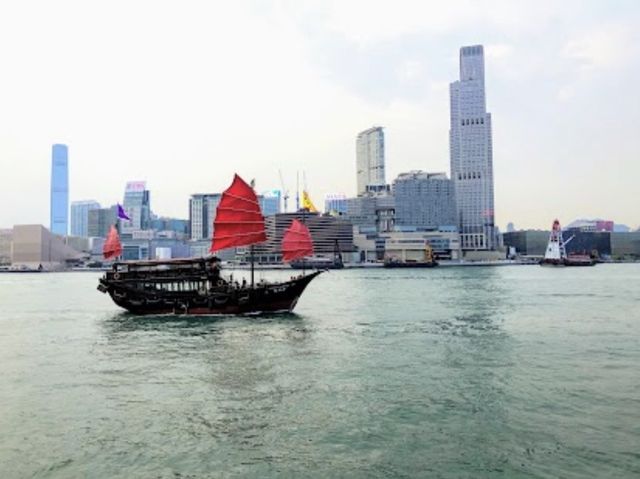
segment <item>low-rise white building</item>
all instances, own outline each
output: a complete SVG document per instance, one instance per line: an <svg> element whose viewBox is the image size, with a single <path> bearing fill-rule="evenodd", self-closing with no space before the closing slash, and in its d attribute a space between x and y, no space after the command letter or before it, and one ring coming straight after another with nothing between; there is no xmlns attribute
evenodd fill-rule
<svg viewBox="0 0 640 479"><path fill-rule="evenodd" d="M386 258L395 258L402 261L411 260L419 261L423 259L427 245L431 248L438 259L460 260L461 254L460 235L454 231L398 231L366 234L358 232L354 227L354 244L358 251L358 261L363 262L371 262L380 261Z"/></svg>

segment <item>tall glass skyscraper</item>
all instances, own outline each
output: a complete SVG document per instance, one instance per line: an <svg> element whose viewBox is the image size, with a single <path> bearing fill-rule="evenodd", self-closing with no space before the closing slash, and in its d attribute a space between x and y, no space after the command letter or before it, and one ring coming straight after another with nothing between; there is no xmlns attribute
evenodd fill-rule
<svg viewBox="0 0 640 479"><path fill-rule="evenodd" d="M87 200L85 201L75 201L71 203L71 235L73 236L88 237L88 224L89 210L100 209L100 204L93 200Z"/></svg>
<svg viewBox="0 0 640 479"><path fill-rule="evenodd" d="M191 240L200 240L213 238L213 223L215 219L217 207L221 198L221 194L193 194L189 201L189 226Z"/></svg>
<svg viewBox="0 0 640 479"><path fill-rule="evenodd" d="M496 236L494 222L494 198L492 146L491 114L486 111L486 106L483 47L479 45L460 48L460 80L450 84L450 148L451 176L454 183L457 209L457 224L461 237L461 247L466 250L494 250L496 245Z"/></svg>
<svg viewBox="0 0 640 479"><path fill-rule="evenodd" d="M347 198L345 194L330 194L325 196L325 212L334 215L342 215L347 213Z"/></svg>
<svg viewBox="0 0 640 479"><path fill-rule="evenodd" d="M129 233L140 230L148 230L150 227L151 214L150 205L150 192L146 188L146 182L142 181L131 181L126 184L123 207L131 220L120 220L121 232L125 233Z"/></svg>
<svg viewBox="0 0 640 479"><path fill-rule="evenodd" d="M385 154L384 135L382 127L374 127L358 133L356 141L357 191L357 196L362 196L368 193L372 193L385 191L386 187L385 174Z"/></svg>
<svg viewBox="0 0 640 479"><path fill-rule="evenodd" d="M270 216L281 212L280 206L281 200L281 195L280 190L275 189L264 192L262 195L258 196L260 205L262 212L263 216Z"/></svg>
<svg viewBox="0 0 640 479"><path fill-rule="evenodd" d="M50 229L52 233L60 235L68 235L69 201L68 172L68 146L61 144L54 144L52 148L51 178L50 199Z"/></svg>

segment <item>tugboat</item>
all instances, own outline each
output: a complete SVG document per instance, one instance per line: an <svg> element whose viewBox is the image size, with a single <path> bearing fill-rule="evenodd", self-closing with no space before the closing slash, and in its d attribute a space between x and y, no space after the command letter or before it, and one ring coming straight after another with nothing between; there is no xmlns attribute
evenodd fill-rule
<svg viewBox="0 0 640 479"><path fill-rule="evenodd" d="M222 249L239 246L251 246L266 240L264 219L255 193L252 187L236 174L231 185L223 194L217 210L214 226L214 235L208 257L165 260L137 261L116 261L111 269L99 280L98 290L109 295L116 304L134 314L186 314L190 315L235 314L255 314L271 312L291 312L307 285L323 271L292 277L289 281L277 282L254 281L253 253L251 256L251 279L248 285L245 279L240 283L222 275L219 260L213 253ZM116 228L112 227L103 251L106 260L122 255L122 248ZM291 261L309 254L308 248L295 248L286 254L286 260ZM286 233L283 242L293 243Z"/></svg>
<svg viewBox="0 0 640 479"><path fill-rule="evenodd" d="M426 245L423 258L422 260L400 260L394 257L389 257L385 258L384 265L385 268L431 268L435 267L439 264L436 260L432 249L430 245Z"/></svg>
<svg viewBox="0 0 640 479"><path fill-rule="evenodd" d="M544 258L540 262L540 266L591 266L595 265L595 261L588 255L571 254L567 256L566 249L566 245L575 237L571 236L568 240L564 241L559 220L555 219L553 224Z"/></svg>

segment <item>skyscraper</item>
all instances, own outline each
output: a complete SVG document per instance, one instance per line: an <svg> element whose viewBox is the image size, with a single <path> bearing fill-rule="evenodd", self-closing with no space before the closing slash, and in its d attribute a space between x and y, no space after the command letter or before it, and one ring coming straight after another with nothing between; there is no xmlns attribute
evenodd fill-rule
<svg viewBox="0 0 640 479"><path fill-rule="evenodd" d="M345 194L340 193L338 194L330 194L325 196L325 212L334 215L341 215L346 214L347 210L347 198Z"/></svg>
<svg viewBox="0 0 640 479"><path fill-rule="evenodd" d="M447 178L445 173L429 173L421 171L412 171L399 175L394 182L395 210L395 223L396 227L435 230L443 226L454 227L456 220L455 194L453 182Z"/></svg>
<svg viewBox="0 0 640 479"><path fill-rule="evenodd" d="M146 188L146 182L142 181L131 181L126 184L123 206L127 214L131 219L131 221L125 220L121 220L121 231L125 233L130 233L136 230L146 230L150 228L151 213L150 206L150 193Z"/></svg>
<svg viewBox="0 0 640 479"><path fill-rule="evenodd" d="M89 210L100 209L100 204L93 200L88 200L84 201L75 201L71 203L71 235L73 236L88 237L88 222Z"/></svg>
<svg viewBox="0 0 640 479"><path fill-rule="evenodd" d="M198 240L211 239L213 236L213 223L215 219L217 207L221 198L221 194L192 194L189 203L189 222L190 238L193 240Z"/></svg>
<svg viewBox="0 0 640 479"><path fill-rule="evenodd" d="M263 194L258 196L259 201L263 216L269 216L280 213L281 195L280 190L275 189L266 191Z"/></svg>
<svg viewBox="0 0 640 479"><path fill-rule="evenodd" d="M451 177L454 182L457 208L457 224L461 237L462 248L468 250L493 250L496 245L494 222L494 198L492 152L491 114L486 111L486 107L483 46L479 45L460 48L460 80L450 84L450 147Z"/></svg>
<svg viewBox="0 0 640 479"><path fill-rule="evenodd" d="M118 220L117 213L117 205L114 205L107 208L92 209L88 211L87 218L87 237L95 237L106 238L111 227L116 224Z"/></svg>
<svg viewBox="0 0 640 479"><path fill-rule="evenodd" d="M374 127L361 132L357 135L356 146L357 186L357 196L363 196L369 193L381 192L386 190L385 171L385 158L384 135L382 127Z"/></svg>
<svg viewBox="0 0 640 479"><path fill-rule="evenodd" d="M50 229L52 233L60 235L68 235L69 200L68 175L68 149L66 145L60 144L54 144L52 147L51 180L50 199Z"/></svg>

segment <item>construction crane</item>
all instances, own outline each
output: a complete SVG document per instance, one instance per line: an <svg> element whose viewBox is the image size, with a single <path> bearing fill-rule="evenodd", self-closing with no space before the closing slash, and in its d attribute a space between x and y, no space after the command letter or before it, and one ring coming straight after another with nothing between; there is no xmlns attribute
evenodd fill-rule
<svg viewBox="0 0 640 479"><path fill-rule="evenodd" d="M283 201L284 201L284 213L288 212L288 206L289 192L285 187L283 176L281 170L279 170L279 176L281 185Z"/></svg>

